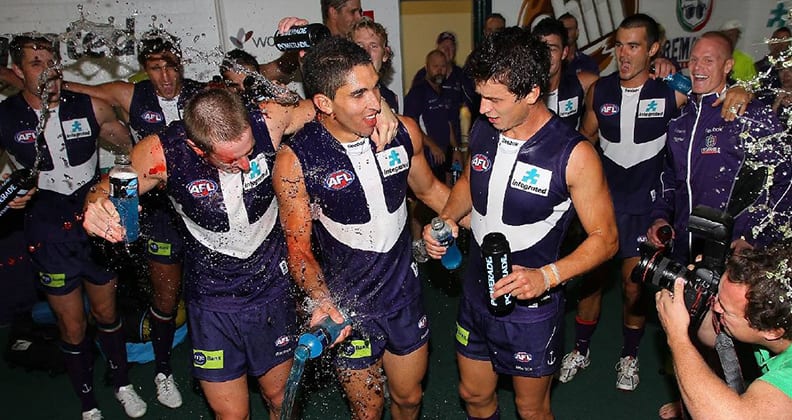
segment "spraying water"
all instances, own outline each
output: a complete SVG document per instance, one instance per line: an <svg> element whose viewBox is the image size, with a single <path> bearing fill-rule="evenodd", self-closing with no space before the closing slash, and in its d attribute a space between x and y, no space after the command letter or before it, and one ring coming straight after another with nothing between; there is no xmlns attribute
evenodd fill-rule
<svg viewBox="0 0 792 420"><path fill-rule="evenodd" d="M305 366L306 360L317 358L337 339L341 332L349 323L348 317L341 323L337 323L328 316L310 331L301 335L294 353L294 361L287 382L281 414L281 420L290 420L292 415L293 407L299 385Z"/></svg>

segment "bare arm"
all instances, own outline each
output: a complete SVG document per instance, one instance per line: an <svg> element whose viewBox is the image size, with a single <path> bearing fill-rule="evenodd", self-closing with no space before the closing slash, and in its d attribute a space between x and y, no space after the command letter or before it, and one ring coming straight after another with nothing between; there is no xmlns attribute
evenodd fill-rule
<svg viewBox="0 0 792 420"><path fill-rule="evenodd" d="M93 188L89 192L86 198L85 214L83 222L83 226L89 235L101 237L113 243L122 241L125 236L125 230L121 224L119 215L109 198L109 178L104 178ZM132 166L138 174L139 184L138 190L141 195L153 189L160 183L165 183L167 179L166 163L162 146L156 134L145 138L132 149L131 158Z"/></svg>
<svg viewBox="0 0 792 420"><path fill-rule="evenodd" d="M586 71L582 71L577 74L577 76L586 97L588 97L588 92L592 85L599 79L599 75Z"/></svg>
<svg viewBox="0 0 792 420"><path fill-rule="evenodd" d="M308 297L318 303L312 317L312 325L328 314L335 322L342 322L344 318L335 306L328 288L321 268L313 252L311 244L312 220L310 210L310 199L305 185L303 172L297 157L291 148L287 146L282 146L278 153L273 170L273 185L278 200L280 218L284 231L288 252L288 264L292 277L299 287L304 290ZM338 341L342 341L350 331L346 334L342 334Z"/></svg>
<svg viewBox="0 0 792 420"><path fill-rule="evenodd" d="M89 85L76 82L63 82L63 88L70 91L85 94L102 100L114 107L120 107L128 114L134 90L134 85L128 82L122 81L114 81L97 85Z"/></svg>
<svg viewBox="0 0 792 420"><path fill-rule="evenodd" d="M116 117L116 115L111 106L101 99L96 98L92 98L92 105L95 115L100 126L100 138L114 150L126 153L130 151L132 147L132 140L128 128L121 123Z"/></svg>
<svg viewBox="0 0 792 420"><path fill-rule="evenodd" d="M423 152L422 145L422 139L423 135L420 129L413 119L401 116L400 119L407 129L410 135L413 147L413 155L411 159L408 180L408 184L418 198L436 212L440 212L446 203L450 190L444 183L437 179L432 172Z"/></svg>
<svg viewBox="0 0 792 420"><path fill-rule="evenodd" d="M304 126L308 122L313 120L316 116L316 111L312 101L303 99L296 106L282 105L275 102L266 102L259 105L262 110L266 119L268 129L276 150L280 145L283 135L289 135L294 133Z"/></svg>
<svg viewBox="0 0 792 420"><path fill-rule="evenodd" d="M598 121L596 116L596 112L593 108L593 101L594 91L596 87L596 83L593 83L586 94L585 103L585 111L579 132L595 144L598 140Z"/></svg>
<svg viewBox="0 0 792 420"><path fill-rule="evenodd" d="M444 206L442 210L438 212L438 216L444 220L450 226L455 237L458 235L458 224L469 227L470 218L468 216L472 208L472 199L470 189L470 166L469 160L464 163L463 170L459 178L452 188ZM447 249L434 239L431 235L431 227L428 225L424 227L422 237L425 242L428 255L435 259L439 259Z"/></svg>
<svg viewBox="0 0 792 420"><path fill-rule="evenodd" d="M0 81L4 84L12 86L20 90L24 89L24 83L10 68L6 67L0 67ZM0 85L0 91L6 87L1 85Z"/></svg>
<svg viewBox="0 0 792 420"><path fill-rule="evenodd" d="M577 145L570 156L566 171L567 182L572 201L582 225L588 236L573 252L556 263L560 273L562 282L591 270L606 261L614 255L618 249L618 238L613 204L599 156L591 144L583 142Z"/></svg>
<svg viewBox="0 0 792 420"><path fill-rule="evenodd" d="M587 238L570 254L554 263L556 269L533 267L513 266L514 272L495 283L493 298L510 293L518 299L533 299L545 293L548 289L595 268L613 256L618 248L618 238L612 201L598 155L591 144L587 142L581 142L572 150L566 170L566 177L571 199L582 225L587 233Z"/></svg>

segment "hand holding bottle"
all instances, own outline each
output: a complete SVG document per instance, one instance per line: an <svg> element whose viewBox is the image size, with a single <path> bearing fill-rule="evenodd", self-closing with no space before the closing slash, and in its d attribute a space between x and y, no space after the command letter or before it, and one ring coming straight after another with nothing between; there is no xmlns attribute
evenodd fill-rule
<svg viewBox="0 0 792 420"><path fill-rule="evenodd" d="M330 348L343 341L351 334L352 330L347 316L338 309L329 297L325 297L318 300L316 307L313 311L310 323L312 330L328 323L337 324L341 326L337 335L334 334L333 340L329 344Z"/></svg>

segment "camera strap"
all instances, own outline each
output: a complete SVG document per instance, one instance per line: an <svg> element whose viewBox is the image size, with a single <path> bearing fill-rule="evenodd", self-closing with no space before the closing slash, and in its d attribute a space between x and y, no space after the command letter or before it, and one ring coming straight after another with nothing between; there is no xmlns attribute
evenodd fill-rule
<svg viewBox="0 0 792 420"><path fill-rule="evenodd" d="M724 379L729 387L739 394L745 393L745 385L740 365L733 341L728 335L721 331L716 335L715 349L718 354L724 374Z"/></svg>

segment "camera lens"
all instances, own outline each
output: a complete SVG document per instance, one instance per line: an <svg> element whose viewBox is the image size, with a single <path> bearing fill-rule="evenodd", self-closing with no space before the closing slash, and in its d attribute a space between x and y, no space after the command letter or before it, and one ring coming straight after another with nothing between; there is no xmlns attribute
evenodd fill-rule
<svg viewBox="0 0 792 420"><path fill-rule="evenodd" d="M666 257L663 249L658 249L654 248L649 245L643 244L641 247L641 257L639 262L633 271L632 278L634 282L649 283L662 288L673 290L673 286L676 278L680 277L687 278L689 273L687 269L684 265Z"/></svg>

